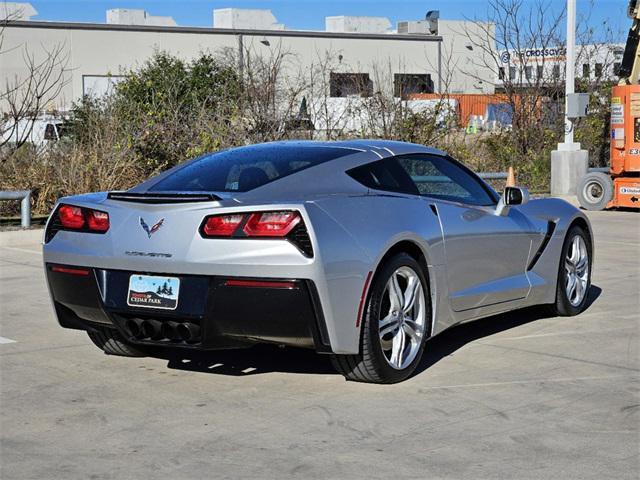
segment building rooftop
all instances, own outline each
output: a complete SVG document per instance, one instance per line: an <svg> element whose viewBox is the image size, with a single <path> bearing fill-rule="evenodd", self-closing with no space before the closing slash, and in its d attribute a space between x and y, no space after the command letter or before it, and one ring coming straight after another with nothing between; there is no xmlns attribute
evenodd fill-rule
<svg viewBox="0 0 640 480"><path fill-rule="evenodd" d="M88 23L74 22L40 21L14 21L7 24L6 28L14 27L48 29L89 30L116 31L135 31L221 35L239 35L254 36L326 38L363 39L394 40L429 42L442 42L442 37L434 35L383 33L385 34L368 33L334 32L307 30L279 30L269 29L263 30L251 29L173 26L155 25Z"/></svg>

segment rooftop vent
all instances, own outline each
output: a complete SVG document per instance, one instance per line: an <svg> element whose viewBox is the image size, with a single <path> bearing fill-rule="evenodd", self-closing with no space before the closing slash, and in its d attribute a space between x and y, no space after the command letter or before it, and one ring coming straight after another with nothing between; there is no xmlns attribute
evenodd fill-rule
<svg viewBox="0 0 640 480"><path fill-rule="evenodd" d="M330 16L325 18L325 29L327 32L346 33L384 34L388 32L391 26L391 23L388 18L384 17L358 16Z"/></svg>
<svg viewBox="0 0 640 480"><path fill-rule="evenodd" d="M236 29L265 30L285 30L285 25L277 22L277 19L269 9L251 9L231 8L213 9L213 24L214 28Z"/></svg>
<svg viewBox="0 0 640 480"><path fill-rule="evenodd" d="M37 15L38 13L30 3L12 2L0 2L0 20L23 21L27 21L31 19L31 17Z"/></svg>
<svg viewBox="0 0 640 480"><path fill-rule="evenodd" d="M111 9L106 11L106 20L107 24L134 25L161 26L175 26L177 25L174 19L170 16L157 16L151 15L143 9L123 9Z"/></svg>
<svg viewBox="0 0 640 480"><path fill-rule="evenodd" d="M399 34L413 34L434 35L438 35L438 22L440 15L439 10L431 10L426 13L425 20L409 21L401 21L397 23L397 30Z"/></svg>

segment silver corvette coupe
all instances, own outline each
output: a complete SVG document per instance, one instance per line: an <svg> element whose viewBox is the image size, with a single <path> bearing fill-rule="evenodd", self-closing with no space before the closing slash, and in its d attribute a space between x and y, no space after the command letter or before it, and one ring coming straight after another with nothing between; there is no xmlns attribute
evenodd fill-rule
<svg viewBox="0 0 640 480"><path fill-rule="evenodd" d="M529 200L527 189L508 186L501 196L473 172L441 151L415 144L374 140L335 142L284 142L253 145L209 154L184 163L129 190L86 194L59 199L47 224L43 248L46 275L57 318L62 327L85 330L95 344L109 354L132 356L148 353L148 346L202 350L236 348L263 342L311 348L331 356L335 367L349 380L393 384L410 376L420 361L427 339L452 325L532 305L546 304L557 315L576 315L586 307L593 257L592 233L588 219L577 209L560 199Z"/></svg>

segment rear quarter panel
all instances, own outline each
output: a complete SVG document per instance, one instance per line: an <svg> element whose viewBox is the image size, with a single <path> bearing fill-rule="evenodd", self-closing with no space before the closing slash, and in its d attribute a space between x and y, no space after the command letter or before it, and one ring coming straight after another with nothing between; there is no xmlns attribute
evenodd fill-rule
<svg viewBox="0 0 640 480"><path fill-rule="evenodd" d="M326 283L323 287L330 304L330 310L335 336L331 338L335 353L353 353L359 351L360 327L357 316L361 297L368 274L377 270L385 254L399 241L411 241L421 249L429 267L429 271L434 318L446 317L447 313L438 311L440 292L438 288L444 284L438 276L444 261L442 234L438 220L424 199L390 195L361 195L332 197L315 201L312 206L307 207L317 242L318 258L322 266Z"/></svg>

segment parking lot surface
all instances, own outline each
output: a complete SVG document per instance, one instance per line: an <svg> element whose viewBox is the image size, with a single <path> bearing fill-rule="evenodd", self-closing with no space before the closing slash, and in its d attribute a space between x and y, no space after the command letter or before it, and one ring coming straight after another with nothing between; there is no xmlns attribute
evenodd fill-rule
<svg viewBox="0 0 640 480"><path fill-rule="evenodd" d="M244 478L460 478L478 479L555 478L637 479L640 471L640 215L632 212L589 212L594 227L596 255L589 309L575 318L552 318L537 309L514 312L455 327L430 340L419 373L404 383L386 386L349 383L333 371L328 358L308 351L263 347L188 357L126 358L106 356L82 332L65 330L57 326L46 290L37 236L0 233L0 475L1 479Z"/></svg>

